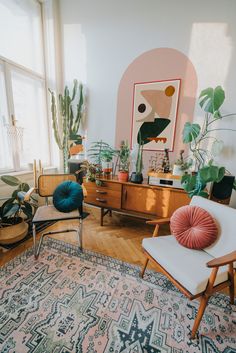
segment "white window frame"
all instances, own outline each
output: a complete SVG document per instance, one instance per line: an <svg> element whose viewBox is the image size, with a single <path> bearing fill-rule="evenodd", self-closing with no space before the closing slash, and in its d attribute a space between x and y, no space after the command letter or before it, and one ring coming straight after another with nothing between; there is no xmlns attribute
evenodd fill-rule
<svg viewBox="0 0 236 353"><path fill-rule="evenodd" d="M49 105L47 91L48 93L48 87L46 73L46 57L45 50L46 46L45 39L45 33L43 11L43 4L38 0L34 0L39 4L40 8L40 15L42 34L42 41L43 69L43 73L41 74L15 62L0 55L0 63L3 67L4 77L5 80L6 96L8 111L8 123L12 125L14 124L14 121L17 121L17 117L15 117L14 105L12 83L11 70L16 70L26 76L42 82L44 87L46 108L47 130L49 153L49 165L51 165L52 159L51 140L51 136L49 120ZM0 174L7 173L24 171L26 169L20 168L20 155L18 154L16 155L12 155L13 161L13 169L0 170Z"/></svg>

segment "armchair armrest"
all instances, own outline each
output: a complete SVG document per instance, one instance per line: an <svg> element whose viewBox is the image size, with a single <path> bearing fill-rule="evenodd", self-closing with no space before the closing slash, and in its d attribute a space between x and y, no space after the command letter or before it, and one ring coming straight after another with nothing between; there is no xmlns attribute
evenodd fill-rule
<svg viewBox="0 0 236 353"><path fill-rule="evenodd" d="M158 219L150 221L146 221L147 224L156 225L168 224L170 222L170 218L161 218L159 219Z"/></svg>
<svg viewBox="0 0 236 353"><path fill-rule="evenodd" d="M27 193L26 193L24 197L24 201L27 201L25 202L29 201L32 194L32 193L36 191L36 189L37 188L33 187L29 189Z"/></svg>
<svg viewBox="0 0 236 353"><path fill-rule="evenodd" d="M218 267L226 265L231 263L236 262L236 251L234 251L228 254L214 259L208 262L206 265L210 268L214 267Z"/></svg>

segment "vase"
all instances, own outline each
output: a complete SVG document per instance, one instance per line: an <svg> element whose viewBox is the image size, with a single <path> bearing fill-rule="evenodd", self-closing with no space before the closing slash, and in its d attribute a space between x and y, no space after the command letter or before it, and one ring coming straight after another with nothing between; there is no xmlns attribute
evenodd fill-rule
<svg viewBox="0 0 236 353"><path fill-rule="evenodd" d="M141 184L143 181L143 177L142 173L140 173L132 172L130 179L130 182L138 184Z"/></svg>

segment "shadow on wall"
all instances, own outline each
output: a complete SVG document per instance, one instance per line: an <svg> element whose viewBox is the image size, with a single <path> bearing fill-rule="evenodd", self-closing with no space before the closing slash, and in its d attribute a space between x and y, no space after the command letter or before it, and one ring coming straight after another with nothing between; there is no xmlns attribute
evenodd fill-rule
<svg viewBox="0 0 236 353"><path fill-rule="evenodd" d="M179 99L179 105L177 115L176 130L173 153L169 154L172 161L183 147L181 132L186 121L192 121L195 105L197 86L197 79L196 72L193 65L186 55L175 49L169 48L158 48L146 52L141 55L132 62L124 73L120 82L118 94L117 107L116 134L116 146L119 146L121 140L127 140L131 142L132 119L133 103L133 98L134 84L140 82L160 81L181 79L181 84ZM144 151L144 163L146 171L150 157L154 152L148 151Z"/></svg>

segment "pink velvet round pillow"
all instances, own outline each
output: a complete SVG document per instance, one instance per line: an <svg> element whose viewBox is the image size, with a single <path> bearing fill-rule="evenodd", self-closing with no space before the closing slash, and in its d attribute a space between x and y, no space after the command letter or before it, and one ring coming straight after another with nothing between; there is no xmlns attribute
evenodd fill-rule
<svg viewBox="0 0 236 353"><path fill-rule="evenodd" d="M179 243L185 247L193 249L203 249L209 246L214 243L217 237L218 231L217 226L214 220L210 214L205 210L197 206L188 205L181 207L175 211L170 220L170 226L172 234L174 235Z"/></svg>

